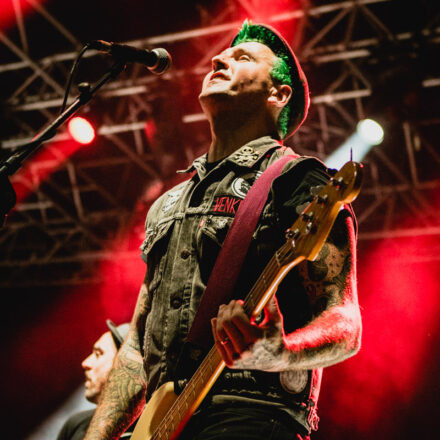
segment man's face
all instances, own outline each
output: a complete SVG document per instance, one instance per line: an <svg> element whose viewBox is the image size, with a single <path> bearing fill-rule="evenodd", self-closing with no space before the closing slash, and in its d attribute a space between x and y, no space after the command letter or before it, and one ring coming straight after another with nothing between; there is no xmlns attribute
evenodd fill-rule
<svg viewBox="0 0 440 440"><path fill-rule="evenodd" d="M245 105L258 102L263 103L266 101L268 94L270 88L273 84L270 73L276 58L273 52L266 46L257 42L246 42L233 47L228 48L212 59L212 69L205 77L199 99L204 109L207 103L227 101L229 105L232 102L230 98L235 98L236 102L240 101Z"/></svg>
<svg viewBox="0 0 440 440"><path fill-rule="evenodd" d="M93 403L98 403L99 398L107 379L112 366L113 361L116 354L117 350L110 332L105 332L98 340L95 344L92 353L81 363L85 373L85 395L86 399Z"/></svg>

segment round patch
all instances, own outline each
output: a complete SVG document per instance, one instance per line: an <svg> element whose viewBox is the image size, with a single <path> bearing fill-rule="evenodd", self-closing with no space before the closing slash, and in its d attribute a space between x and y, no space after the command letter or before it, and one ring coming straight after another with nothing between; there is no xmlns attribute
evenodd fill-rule
<svg viewBox="0 0 440 440"><path fill-rule="evenodd" d="M294 394L300 393L307 386L308 375L306 370L291 370L289 371L284 371L280 373L280 381L283 388L288 392Z"/></svg>
<svg viewBox="0 0 440 440"><path fill-rule="evenodd" d="M240 177L233 180L232 185L232 190L235 195L241 198L245 197L250 188L250 184L244 179Z"/></svg>

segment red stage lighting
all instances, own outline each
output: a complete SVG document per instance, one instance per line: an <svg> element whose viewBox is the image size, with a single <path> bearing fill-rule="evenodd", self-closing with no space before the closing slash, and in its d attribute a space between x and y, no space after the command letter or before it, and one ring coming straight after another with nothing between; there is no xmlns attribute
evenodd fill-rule
<svg viewBox="0 0 440 440"><path fill-rule="evenodd" d="M13 2L9 0L0 0L0 29L4 30L8 28L16 26L16 14ZM36 12L37 8L33 8L31 4L23 0L19 0L16 4L20 8L17 10L21 11L24 21L32 14ZM39 0L39 4L43 5L47 0Z"/></svg>
<svg viewBox="0 0 440 440"><path fill-rule="evenodd" d="M29 195L37 190L41 182L48 180L51 174L59 168L65 161L76 153L81 147L81 145L70 139L64 141L51 143L47 144L34 155L31 160L26 161L16 174L11 177L11 183L13 184L17 197L17 203L23 202Z"/></svg>
<svg viewBox="0 0 440 440"><path fill-rule="evenodd" d="M73 139L79 143L84 145L89 144L95 139L95 131L93 127L90 122L86 119L82 117L74 117L69 121L68 126L68 130Z"/></svg>
<svg viewBox="0 0 440 440"><path fill-rule="evenodd" d="M157 126L154 120L152 119L148 119L145 123L145 128L144 126L146 136L149 144L151 148L154 148L155 144L155 140L157 135Z"/></svg>

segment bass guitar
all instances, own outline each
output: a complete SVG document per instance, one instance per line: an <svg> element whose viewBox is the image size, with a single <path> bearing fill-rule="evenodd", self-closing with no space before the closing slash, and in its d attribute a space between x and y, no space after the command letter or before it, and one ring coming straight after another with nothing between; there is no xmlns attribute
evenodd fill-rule
<svg viewBox="0 0 440 440"><path fill-rule="evenodd" d="M291 269L305 259L314 260L324 244L342 206L353 201L359 193L362 179L362 165L352 161L345 164L341 169L319 192L299 216L292 226L285 231L286 241L271 259L244 301L243 307L249 318L258 316L268 301L275 293L280 282ZM209 352L182 391L178 396L174 393L174 382L169 382L164 384L155 391L145 408L132 435L131 440L173 440L177 438L225 367L225 364L215 346Z"/></svg>

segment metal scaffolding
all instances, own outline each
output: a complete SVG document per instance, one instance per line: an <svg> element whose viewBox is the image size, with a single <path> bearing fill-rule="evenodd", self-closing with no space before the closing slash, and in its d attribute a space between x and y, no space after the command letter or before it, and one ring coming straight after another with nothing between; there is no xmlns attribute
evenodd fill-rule
<svg viewBox="0 0 440 440"><path fill-rule="evenodd" d="M142 221L155 189L164 190L176 182L173 171L191 161L204 150L209 141L209 130L204 117L196 105L198 89L214 55L228 45L239 26L238 13L258 18L258 0L230 0L214 18L207 9L199 8L202 27L126 42L137 47L165 47L171 54L188 53L199 61L190 66L180 63L161 77L153 76L135 65L129 66L121 77L108 84L86 110L96 119L97 139L94 151L89 154L79 151L71 157L63 153L62 144L69 138L63 130L44 148L51 154L28 161L25 172L13 175L12 184L27 188L30 194L19 203L0 234L0 286L69 284L97 282L96 266L103 260L114 258L108 244L122 236L135 224L140 242L142 234ZM376 115L385 121L387 137L383 146L374 148L365 161L365 184L355 205L360 229L360 240L422 236L440 237L440 222L437 215L440 153L435 143L440 117L434 103L439 94L440 76L430 66L429 60L439 50L440 34L439 14L433 15L412 25L390 20L401 13L402 4L397 0L304 1L291 3L291 9L263 19L269 24L295 28L291 42L309 79L312 95L312 107L306 123L288 142L298 153L325 158L352 134L358 121L369 115ZM52 13L36 0L26 0L46 23L54 39L64 39L67 52L46 54L38 59L30 56L30 33L17 0L12 0L16 16L17 31L13 37L0 31L1 53L8 53L8 61L0 65L1 92L5 125L0 152L3 156L33 137L43 124L54 118L61 104L67 75L81 43ZM88 51L80 68L94 77L108 62L95 51ZM421 254L410 258L422 260L438 259L439 252L421 249ZM155 122L162 136L146 136L146 123ZM136 250L124 249L120 258L139 258Z"/></svg>

